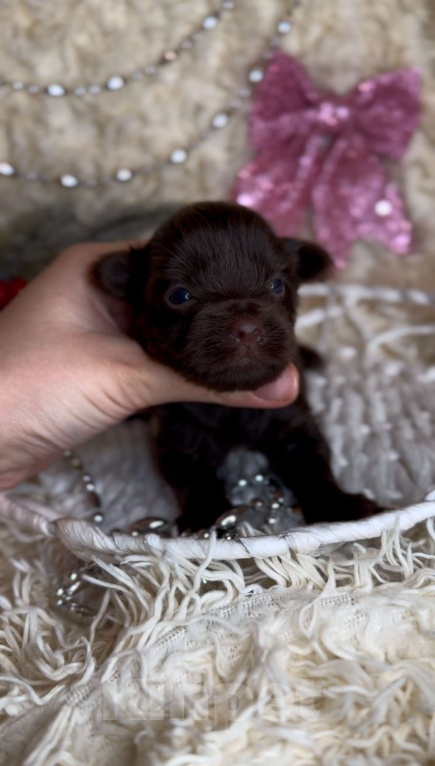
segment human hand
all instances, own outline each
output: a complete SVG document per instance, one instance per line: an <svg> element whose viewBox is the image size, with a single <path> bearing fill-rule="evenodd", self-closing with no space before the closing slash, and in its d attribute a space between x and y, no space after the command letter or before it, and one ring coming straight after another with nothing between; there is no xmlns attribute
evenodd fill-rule
<svg viewBox="0 0 435 766"><path fill-rule="evenodd" d="M89 281L90 266L106 253L126 249L134 243L86 244L74 246L65 251L0 313L0 418L0 489L5 490L37 472L59 457L64 450L73 448L137 411L151 406L174 401L198 401L238 407L274 408L287 405L297 397L299 381L296 368L291 364L278 380L256 392L218 393L190 384L171 370L149 359L141 347L124 333L126 315L122 304L101 294Z"/></svg>

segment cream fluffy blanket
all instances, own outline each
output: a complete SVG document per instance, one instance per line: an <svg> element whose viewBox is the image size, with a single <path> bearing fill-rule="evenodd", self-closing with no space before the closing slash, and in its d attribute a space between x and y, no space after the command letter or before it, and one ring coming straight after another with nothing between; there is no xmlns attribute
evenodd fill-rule
<svg viewBox="0 0 435 766"><path fill-rule="evenodd" d="M78 480L62 462L0 502L0 512L9 519L0 536L0 670L2 727L0 762L8 765L139 764L182 766L233 764L335 764L346 766L428 764L435 762L434 558L435 410L434 290L435 193L433 8L430 0L304 0L295 13L293 32L282 41L284 49L301 58L319 85L343 91L378 71L411 65L421 66L424 80L424 119L400 168L391 169L401 183L416 230L416 253L404 261L368 243L358 243L335 288L305 290L299 334L327 354L328 367L310 379L310 398L333 446L335 471L346 488L370 492L385 504L411 509L368 523L297 532L280 538L250 538L250 542L182 541L160 550L158 539L114 538L88 524ZM152 84L137 83L90 100L55 99L1 91L0 157L29 172L103 174L161 158L197 136L247 78L286 4L280 0L240 0L222 25ZM62 245L89 236L134 236L147 230L141 215L165 204L224 196L248 153L244 110L194 152L184 166L167 167L148 178L99 190L75 190L8 179L0 181L2 271L31 274ZM64 83L99 80L149 62L194 27L213 6L200 0L21 1L1 6L0 71L9 79ZM146 435L139 424L126 424L80 450L104 500L107 528L119 514L132 518L149 513L171 513L170 499L150 468ZM84 559L97 555L101 568L91 572L84 601L97 609L93 618L71 617L55 607L55 590L80 555Z"/></svg>

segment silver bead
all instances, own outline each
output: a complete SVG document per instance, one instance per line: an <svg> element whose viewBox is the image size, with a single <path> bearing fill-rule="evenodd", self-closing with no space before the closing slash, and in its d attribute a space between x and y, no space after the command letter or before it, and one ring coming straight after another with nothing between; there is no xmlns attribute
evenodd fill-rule
<svg viewBox="0 0 435 766"><path fill-rule="evenodd" d="M264 480L264 476L261 474L257 474L255 477L255 481L258 483L262 483Z"/></svg>
<svg viewBox="0 0 435 766"><path fill-rule="evenodd" d="M78 580L73 583L67 588L67 594L69 598L78 590L82 588L83 584L81 581Z"/></svg>
<svg viewBox="0 0 435 766"><path fill-rule="evenodd" d="M116 179L121 182L126 182L132 179L133 175L133 173L130 169L126 168L120 168L116 173Z"/></svg>
<svg viewBox="0 0 435 766"><path fill-rule="evenodd" d="M166 520L158 518L150 518L149 521L149 529L154 530L161 528L161 527L166 525Z"/></svg>
<svg viewBox="0 0 435 766"><path fill-rule="evenodd" d="M232 531L229 531L225 534L224 539L230 541L235 539L237 535L237 532L234 530L230 530Z"/></svg>
<svg viewBox="0 0 435 766"><path fill-rule="evenodd" d="M63 596L65 592L64 588L63 587L59 587L56 591L56 595L59 596Z"/></svg>
<svg viewBox="0 0 435 766"><path fill-rule="evenodd" d="M130 526L129 530L132 535L135 531L138 534L147 534L151 532L161 532L168 525L168 521L165 519L157 517L146 517L135 522Z"/></svg>
<svg viewBox="0 0 435 766"><path fill-rule="evenodd" d="M89 93L93 94L93 95L101 93L101 86L100 86L96 84L90 84L87 89Z"/></svg>
<svg viewBox="0 0 435 766"><path fill-rule="evenodd" d="M270 516L267 521L268 521L268 524L273 526L274 525L275 525L277 521L276 517L272 516Z"/></svg>
<svg viewBox="0 0 435 766"><path fill-rule="evenodd" d="M198 531L198 538L201 539L209 539L210 537L210 530L206 529L203 529Z"/></svg>
<svg viewBox="0 0 435 766"><path fill-rule="evenodd" d="M233 526L237 523L238 517L236 512L232 511L227 511L218 518L216 522L216 527L221 530L223 530Z"/></svg>
<svg viewBox="0 0 435 766"><path fill-rule="evenodd" d="M73 188L77 186L79 182L77 178L71 174L65 174L60 177L60 184L66 188Z"/></svg>
<svg viewBox="0 0 435 766"><path fill-rule="evenodd" d="M247 481L246 479L240 479L238 482L238 486L241 487L246 487L248 482Z"/></svg>
<svg viewBox="0 0 435 766"><path fill-rule="evenodd" d="M139 531L137 530L132 530L131 532L131 536L136 537L140 536L139 535Z"/></svg>
<svg viewBox="0 0 435 766"><path fill-rule="evenodd" d="M260 68L253 68L249 73L249 81L253 83L259 83L263 78L263 70Z"/></svg>
<svg viewBox="0 0 435 766"><path fill-rule="evenodd" d="M59 599L55 601L57 606L62 606L64 603L63 599Z"/></svg>
<svg viewBox="0 0 435 766"><path fill-rule="evenodd" d="M12 83L12 89L16 91L20 91L24 89L24 83L21 81L16 81Z"/></svg>
<svg viewBox="0 0 435 766"><path fill-rule="evenodd" d="M280 503L278 502L273 502L271 505L271 509L276 510L280 508Z"/></svg>
<svg viewBox="0 0 435 766"><path fill-rule="evenodd" d="M108 81L106 83L106 87L110 90L114 91L119 90L123 88L125 84L125 80L120 76L115 76L117 75L110 77Z"/></svg>
<svg viewBox="0 0 435 766"><path fill-rule="evenodd" d="M282 35L286 34L290 32L292 27L292 23L289 20L283 19L278 23L277 28L277 32Z"/></svg>
<svg viewBox="0 0 435 766"><path fill-rule="evenodd" d="M225 113L219 113L214 116L214 117L212 121L212 127L217 129L222 128L228 123L229 116Z"/></svg>
<svg viewBox="0 0 435 766"><path fill-rule="evenodd" d="M86 94L86 88L83 86L77 86L73 91L75 95L80 96L82 96Z"/></svg>
<svg viewBox="0 0 435 766"><path fill-rule="evenodd" d="M92 481L92 476L88 473L84 473L81 478L84 483L87 483Z"/></svg>
<svg viewBox="0 0 435 766"><path fill-rule="evenodd" d="M205 30L209 30L214 29L217 25L219 20L218 16L214 15L211 15L206 17L203 21L202 26Z"/></svg>
<svg viewBox="0 0 435 766"><path fill-rule="evenodd" d="M94 523L99 524L104 520L104 516L102 513L98 512L93 515L93 519Z"/></svg>
<svg viewBox="0 0 435 766"><path fill-rule="evenodd" d="M264 501L260 498L254 498L252 501L251 505L255 508L262 508L264 505Z"/></svg>
<svg viewBox="0 0 435 766"><path fill-rule="evenodd" d="M72 582L76 581L79 577L79 574L76 572L74 571L70 573L69 578Z"/></svg>
<svg viewBox="0 0 435 766"><path fill-rule="evenodd" d="M15 174L15 170L12 165L6 162L0 162L0 175L5 176L11 176Z"/></svg>
<svg viewBox="0 0 435 766"><path fill-rule="evenodd" d="M95 484L92 482L88 482L90 483L85 484L85 489L89 492L94 492L95 490Z"/></svg>
<svg viewBox="0 0 435 766"><path fill-rule="evenodd" d="M51 96L56 98L64 96L66 92L65 88L60 84L56 83L53 83L47 86L47 94Z"/></svg>
<svg viewBox="0 0 435 766"><path fill-rule="evenodd" d="M171 163L176 164L180 164L186 161L187 157L187 152L183 149L175 149L171 154L169 160L170 158Z"/></svg>

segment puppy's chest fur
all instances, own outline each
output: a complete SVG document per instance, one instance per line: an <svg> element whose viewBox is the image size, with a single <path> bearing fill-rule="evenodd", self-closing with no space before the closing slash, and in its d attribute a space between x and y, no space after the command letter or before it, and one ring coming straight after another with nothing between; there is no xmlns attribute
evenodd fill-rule
<svg viewBox="0 0 435 766"><path fill-rule="evenodd" d="M194 460L218 468L224 461L230 450L236 447L243 447L249 450L263 450L280 434L286 433L287 443L297 438L297 432L304 426L308 409L302 392L299 398L294 404L274 410L259 410L244 408L232 408L216 405L188 403L167 405L154 410L158 420L158 429L156 444L159 453L170 450L189 455Z"/></svg>

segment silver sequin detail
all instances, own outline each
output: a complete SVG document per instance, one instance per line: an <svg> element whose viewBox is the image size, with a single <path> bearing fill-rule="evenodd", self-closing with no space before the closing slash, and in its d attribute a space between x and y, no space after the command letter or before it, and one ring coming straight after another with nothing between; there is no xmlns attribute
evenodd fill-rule
<svg viewBox="0 0 435 766"><path fill-rule="evenodd" d="M379 200L375 206L375 213L381 217L385 217L391 214L393 207L392 203L388 200Z"/></svg>

